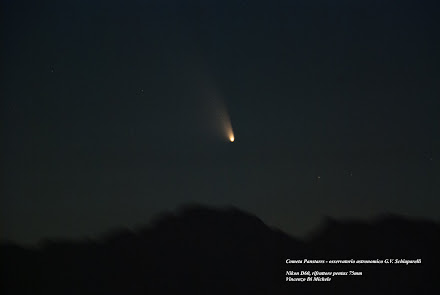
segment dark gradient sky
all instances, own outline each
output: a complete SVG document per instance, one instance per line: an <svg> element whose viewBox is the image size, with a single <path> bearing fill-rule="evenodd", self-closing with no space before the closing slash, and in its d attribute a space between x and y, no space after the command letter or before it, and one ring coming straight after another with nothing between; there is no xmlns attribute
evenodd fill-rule
<svg viewBox="0 0 440 295"><path fill-rule="evenodd" d="M28 243L50 235L72 238L98 234L119 227L130 227L147 222L156 214L189 202L220 206L233 205L255 214L269 224L294 234L304 233L319 223L323 216L365 218L387 212L438 219L440 204L440 13L438 1L350 1L346 0L252 1L94 1L2 1L1 16L1 210L1 238ZM206 105L213 96L227 106L237 141L231 144L211 126L215 113Z"/></svg>

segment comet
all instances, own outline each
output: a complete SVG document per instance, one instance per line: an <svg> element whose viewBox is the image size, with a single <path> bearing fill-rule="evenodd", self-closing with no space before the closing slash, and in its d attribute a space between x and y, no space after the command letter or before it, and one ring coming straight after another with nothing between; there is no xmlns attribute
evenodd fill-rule
<svg viewBox="0 0 440 295"><path fill-rule="evenodd" d="M222 131L229 140L231 143L235 141L235 137L232 126L231 120L228 114L226 106L222 103L220 108L219 109L220 114L220 118L222 125Z"/></svg>
<svg viewBox="0 0 440 295"><path fill-rule="evenodd" d="M229 115L225 100L222 95L209 77L206 73L205 75L197 75L196 78L201 81L199 88L200 94L200 98L203 98L203 105L205 106L206 110L203 120L207 125L208 129L212 128L215 132L213 133L217 136L218 134L223 140L231 143L235 142L236 138L232 126L231 119Z"/></svg>
<svg viewBox="0 0 440 295"><path fill-rule="evenodd" d="M221 139L232 143L236 140L230 117L229 116L225 100L219 90L210 74L208 69L204 65L205 63L201 60L199 60L199 56L194 56L197 62L193 63L196 65L191 75L194 75L193 80L197 82L197 96L202 100L202 104L206 110L204 113L202 121L206 125L207 129L213 129L213 135L217 136L220 135Z"/></svg>
<svg viewBox="0 0 440 295"><path fill-rule="evenodd" d="M228 112L226 105L224 101L221 97L217 95L212 95L207 100L209 108L207 113L209 114L209 121L223 140L227 140L229 142L235 142L236 138L232 126L231 119Z"/></svg>

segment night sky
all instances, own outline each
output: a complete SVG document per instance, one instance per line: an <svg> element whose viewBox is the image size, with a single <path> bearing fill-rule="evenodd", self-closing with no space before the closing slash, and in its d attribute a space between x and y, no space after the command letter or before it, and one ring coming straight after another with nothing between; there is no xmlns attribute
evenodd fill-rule
<svg viewBox="0 0 440 295"><path fill-rule="evenodd" d="M186 203L198 203L214 206L232 205L256 215L269 224L295 235L304 234L319 224L324 216L368 218L387 212L438 220L440 204L440 12L438 1L331 0L265 1L158 1L98 1L94 0L66 1L1 1L0 21L1 168L0 237L22 243L34 243L44 237L78 238L100 234L116 228L136 226L147 223L158 213L173 210ZM236 136L233 144L219 129L219 104L228 112Z"/></svg>

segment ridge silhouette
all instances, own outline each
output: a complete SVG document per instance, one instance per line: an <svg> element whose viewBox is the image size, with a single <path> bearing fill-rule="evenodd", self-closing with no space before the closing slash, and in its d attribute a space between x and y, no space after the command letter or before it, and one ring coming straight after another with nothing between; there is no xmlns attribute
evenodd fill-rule
<svg viewBox="0 0 440 295"><path fill-rule="evenodd" d="M183 206L177 213L163 214L152 221L150 225L134 230L124 230L114 231L94 240L72 241L46 240L37 247L27 248L11 243L2 243L0 249L1 281L0 294L296 294L306 293L317 294L412 294L419 291L423 294L437 294L440 290L437 282L440 242L440 225L434 222L391 215L384 215L368 222L353 220L343 221L327 218L314 233L301 241L265 224L255 216L232 207L219 209L198 205ZM286 264L286 259L302 260L307 259L422 259L422 264ZM362 276L334 276L330 282L286 282L286 271L308 271L353 271L362 272Z"/></svg>

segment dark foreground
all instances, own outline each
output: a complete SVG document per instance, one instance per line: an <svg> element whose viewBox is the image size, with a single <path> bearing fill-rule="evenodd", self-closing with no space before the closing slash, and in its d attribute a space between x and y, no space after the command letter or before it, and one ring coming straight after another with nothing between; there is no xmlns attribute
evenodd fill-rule
<svg viewBox="0 0 440 295"><path fill-rule="evenodd" d="M438 281L440 238L440 225L429 221L411 220L396 216L385 216L369 222L327 220L319 230L307 240L298 240L267 226L257 218L236 209L216 209L194 206L181 210L178 214L162 216L151 225L135 232L121 231L93 241L46 242L36 249L24 248L3 242L0 252L1 281L0 294L207 294L440 294L440 285ZM360 264L354 263L334 264L327 262L333 259L344 260L383 260L382 264ZM391 263L387 259L422 259L419 264ZM324 263L305 263L304 259L315 260L325 260ZM286 259L299 260L303 263L286 264ZM286 281L286 277L295 280L303 278L307 281ZM327 278L331 281L315 281ZM332 274L317 274L313 271ZM336 270L340 275L334 276Z"/></svg>

